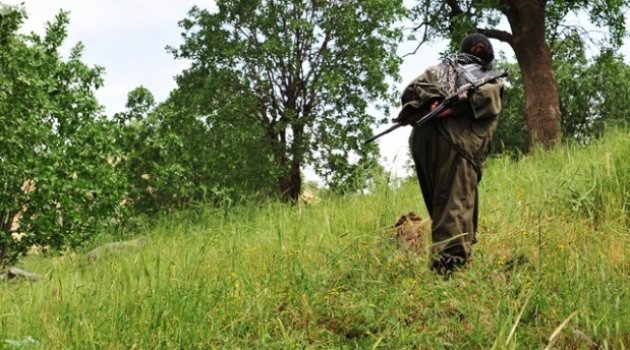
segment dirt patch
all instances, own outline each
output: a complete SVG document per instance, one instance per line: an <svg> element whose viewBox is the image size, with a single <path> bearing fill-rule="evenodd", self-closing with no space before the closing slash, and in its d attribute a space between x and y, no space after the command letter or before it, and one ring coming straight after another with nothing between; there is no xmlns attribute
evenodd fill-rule
<svg viewBox="0 0 630 350"><path fill-rule="evenodd" d="M414 212L409 212L409 213L402 215L398 220L394 226L396 233L396 238L399 245L405 249L408 249L422 254L426 249L427 243L427 232L430 232L430 220L422 220L420 216Z"/></svg>

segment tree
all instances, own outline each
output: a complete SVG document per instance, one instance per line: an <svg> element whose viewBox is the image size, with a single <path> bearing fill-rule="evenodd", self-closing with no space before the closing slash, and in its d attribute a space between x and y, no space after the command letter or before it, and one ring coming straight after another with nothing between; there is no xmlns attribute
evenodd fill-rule
<svg viewBox="0 0 630 350"><path fill-rule="evenodd" d="M584 44L577 35L563 40L562 45L558 45L554 51L554 68L558 81L562 115L562 132L566 141L584 144L602 135L606 126L615 125L628 126L630 122L626 109L626 97L630 92L630 66L624 63L623 57L609 50L604 50L592 58L586 56ZM526 128L521 112L523 108L523 98L522 79L514 64L500 61L497 68L502 69L512 67L514 73L508 78L504 99L504 107L499 125L495 133L493 151L498 152L506 151L522 153L527 151Z"/></svg>
<svg viewBox="0 0 630 350"><path fill-rule="evenodd" d="M581 11L588 12L592 21L600 26L608 26L610 30L610 44L618 46L625 35L625 11L630 3L628 0L575 1L561 0L554 1L540 0L445 0L439 1L419 0L414 10L419 20L417 28L424 30L420 45L429 38L447 37L457 44L468 32L480 32L491 38L508 43L514 50L521 72L524 87L525 109L525 118L527 126L529 147L540 144L547 148L557 143L561 138L561 113L557 81L554 73L552 58L553 49L549 43L561 43L564 36L573 34L576 28L566 23L566 19L569 14ZM509 24L512 32L497 29L497 25L504 17Z"/></svg>
<svg viewBox="0 0 630 350"><path fill-rule="evenodd" d="M17 33L25 15L21 9L3 7L0 13L0 170L0 232L0 270L10 264L34 245L56 248L78 245L98 230L110 224L115 224L124 212L124 178L117 166L121 155L114 146L112 123L100 117L102 109L94 96L94 90L102 84L100 67L91 68L81 62L82 44L75 45L66 61L62 59L59 50L65 38L68 15L64 12L59 13L54 22L48 23L44 37L34 34L24 36Z"/></svg>
<svg viewBox="0 0 630 350"><path fill-rule="evenodd" d="M594 138L602 135L606 125L621 125L628 126L630 121L627 111L627 97L630 92L630 66L624 63L623 58L609 50L605 50L590 60L582 55L575 56L567 54L556 64L560 85L560 92L563 114L562 128L566 138L581 143L585 143Z"/></svg>
<svg viewBox="0 0 630 350"><path fill-rule="evenodd" d="M261 0L253 1L219 0L216 14L194 7L187 18L180 22L185 42L181 47L171 49L175 57L192 60L192 66L178 77L178 89L173 95L178 105L183 105L208 120L209 126L247 124L255 125L254 135L265 141L266 146L248 152L261 152L256 156L272 159L276 169L273 174L262 174L258 176L275 176L280 197L288 201L296 201L301 190L302 170L306 164L313 164L316 171L333 185L344 179L355 181L357 176L345 176L376 163L376 145L362 145L376 119L366 111L369 104L388 100L391 92L386 80L397 75L400 62L395 51L401 37L401 30L395 25L406 12L400 0L357 0L343 1ZM231 154L232 161L236 162L244 155Z"/></svg>
<svg viewBox="0 0 630 350"><path fill-rule="evenodd" d="M130 205L139 212L151 212L182 208L194 202L210 203L224 207L247 196L249 200L255 199L257 192L270 192L271 182L268 177L259 175L270 173L270 161L265 157L261 157L251 150L265 151L265 144L253 134L251 123L230 124L214 123L210 127L205 118L200 118L185 106L174 106L173 101L182 98L175 91L168 102L155 105L153 95L145 87L138 87L128 94L127 110L114 116L118 124L117 141L124 154L121 166L126 171L129 187L128 191ZM238 156L238 165L230 156Z"/></svg>

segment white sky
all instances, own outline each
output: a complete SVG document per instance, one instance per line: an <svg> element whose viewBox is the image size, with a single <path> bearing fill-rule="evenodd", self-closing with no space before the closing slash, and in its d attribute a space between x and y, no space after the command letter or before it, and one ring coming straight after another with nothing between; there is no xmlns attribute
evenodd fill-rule
<svg viewBox="0 0 630 350"><path fill-rule="evenodd" d="M173 59L172 55L166 52L165 47L169 45L177 47L181 42L181 30L176 23L186 17L188 11L194 5L201 7L214 7L214 1L187 0L0 0L0 2L11 5L23 3L29 16L22 31L43 33L46 21L52 21L61 8L71 12L65 51L80 41L85 44L84 62L90 65L99 65L105 67L104 86L97 91L97 97L104 106L108 115L124 110L128 92L141 85L149 89L158 101L163 101L176 86L174 77L188 66L187 62ZM408 159L407 142L410 128L401 128L381 138L379 142L385 168L400 176L406 175L402 167ZM442 42L423 46L416 55L405 58L401 70L402 81L399 87L400 91L427 67L436 63L446 44ZM496 51L504 50L507 57L512 57L513 53L509 46L493 41ZM411 52L415 47L414 41L401 44L399 55ZM627 39L623 49L628 62L630 43ZM307 171L307 178L314 177ZM377 131L388 126L380 126Z"/></svg>

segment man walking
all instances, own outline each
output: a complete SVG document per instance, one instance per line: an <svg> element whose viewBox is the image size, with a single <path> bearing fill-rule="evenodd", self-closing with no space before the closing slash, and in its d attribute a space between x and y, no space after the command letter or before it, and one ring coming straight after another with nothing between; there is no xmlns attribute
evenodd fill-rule
<svg viewBox="0 0 630 350"><path fill-rule="evenodd" d="M461 93L459 103L439 114L437 118L420 127L414 126L410 139L410 146L424 200L432 221L431 267L440 274L447 274L470 260L472 244L476 242L475 236L478 220L478 184L481 179L483 164L490 148L490 143L501 107L502 84L498 81L493 81L473 91ZM494 55L491 43L484 35L476 33L466 37L462 43L460 53L448 57L439 64L429 68L406 88L402 95L403 108L398 118L409 124L433 109L446 97L456 93L459 87L479 80L491 74L491 65Z"/></svg>

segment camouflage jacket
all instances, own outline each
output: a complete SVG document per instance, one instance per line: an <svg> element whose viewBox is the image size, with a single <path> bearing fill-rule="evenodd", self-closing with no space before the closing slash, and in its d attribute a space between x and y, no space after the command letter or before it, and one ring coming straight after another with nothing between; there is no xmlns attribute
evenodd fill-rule
<svg viewBox="0 0 630 350"><path fill-rule="evenodd" d="M452 117L436 119L431 123L438 123L437 129L453 146L461 155L473 163L479 172L490 149L490 144L501 108L501 99L503 86L500 81L493 81L481 87L465 100L452 107ZM402 95L402 109L398 118L407 118L411 114L423 115L429 112L430 103L437 99L443 99L453 93L444 86L444 76L448 71L446 64L442 63L428 69L408 85ZM483 72L478 64L462 66L468 74L457 77L457 86L461 86L472 79L479 79L485 74L491 74L491 72Z"/></svg>

